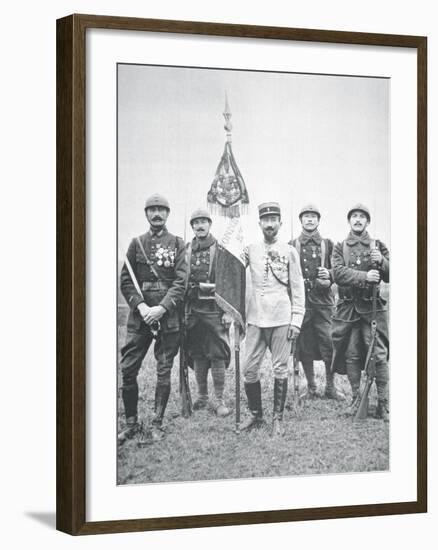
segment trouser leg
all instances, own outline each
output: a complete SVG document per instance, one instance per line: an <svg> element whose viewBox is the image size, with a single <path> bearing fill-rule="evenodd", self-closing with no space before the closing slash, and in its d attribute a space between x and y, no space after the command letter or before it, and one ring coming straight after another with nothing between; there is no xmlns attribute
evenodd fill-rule
<svg viewBox="0 0 438 550"><path fill-rule="evenodd" d="M361 375L361 362L363 359L361 354L362 346L363 348L361 333L359 324L352 327L349 340L345 354L345 360L348 379L351 387L353 402L359 391Z"/></svg>
<svg viewBox="0 0 438 550"><path fill-rule="evenodd" d="M335 388L335 376L331 369L333 351L332 334L332 318L333 308L327 307L316 309L314 313L313 325L315 336L318 346L319 354L323 361L325 366L325 397L332 399L337 399L340 397Z"/></svg>
<svg viewBox="0 0 438 550"><path fill-rule="evenodd" d="M303 358L302 361L303 370L306 378L309 396L316 396L316 387L313 359L307 359Z"/></svg>
<svg viewBox="0 0 438 550"><path fill-rule="evenodd" d="M138 388L137 377L143 361L152 340L152 335L140 333L127 333L126 344L122 347L121 354L122 390L122 398L124 406L125 414L126 419L132 419L137 416L138 398L139 393Z"/></svg>
<svg viewBox="0 0 438 550"><path fill-rule="evenodd" d="M379 332L377 332L374 346L375 364L375 378L378 402L376 413L377 417L389 422L389 398L388 400L389 371L387 359L388 351ZM362 332L363 330L363 337L367 347L368 346L371 338L371 329L369 323L363 323Z"/></svg>
<svg viewBox="0 0 438 550"><path fill-rule="evenodd" d="M263 334L263 329L260 328L253 325L248 325L246 338L245 341L245 353L243 363L243 374L245 382L250 384L257 382L260 378L260 368L267 346Z"/></svg>
<svg viewBox="0 0 438 550"><path fill-rule="evenodd" d="M290 352L290 342L287 338L288 326L282 326L271 329L269 345L272 356L274 382L273 430L272 436L284 436L283 419L283 414L287 392L287 387L288 383L287 376L287 363Z"/></svg>
<svg viewBox="0 0 438 550"><path fill-rule="evenodd" d="M307 384L307 394L312 397L316 395L316 385L313 360L317 351L316 346L317 346L316 335L313 328L314 310L306 311L306 313L298 340L299 354Z"/></svg>
<svg viewBox="0 0 438 550"><path fill-rule="evenodd" d="M154 352L157 363L157 380L155 398L155 416L153 420L153 425L157 426L161 426L170 393L171 385L170 377L174 359L178 351L180 341L178 332L166 333L161 332L155 344Z"/></svg>

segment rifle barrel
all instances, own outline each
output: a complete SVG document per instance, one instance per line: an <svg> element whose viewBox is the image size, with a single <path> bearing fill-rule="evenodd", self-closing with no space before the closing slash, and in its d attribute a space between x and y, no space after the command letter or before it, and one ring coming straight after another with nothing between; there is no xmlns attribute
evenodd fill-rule
<svg viewBox="0 0 438 550"><path fill-rule="evenodd" d="M234 324L234 335L235 343L234 341L235 353L235 394L236 403L235 412L236 416L235 421L235 428L236 434L240 434L240 332L239 327L237 321Z"/></svg>

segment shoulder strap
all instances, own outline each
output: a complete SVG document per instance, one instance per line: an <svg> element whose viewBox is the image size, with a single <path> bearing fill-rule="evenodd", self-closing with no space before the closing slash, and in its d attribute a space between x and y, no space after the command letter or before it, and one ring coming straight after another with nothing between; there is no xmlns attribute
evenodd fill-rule
<svg viewBox="0 0 438 550"><path fill-rule="evenodd" d="M210 248L210 260L208 274L208 282L210 282L211 275L213 267L213 263L215 258L216 246L216 241Z"/></svg>
<svg viewBox="0 0 438 550"><path fill-rule="evenodd" d="M342 244L343 250L343 255L344 265L348 267L349 265L349 257L347 245L346 240L344 240Z"/></svg>
<svg viewBox="0 0 438 550"><path fill-rule="evenodd" d="M301 256L301 244L299 238L297 238L292 241L293 246L295 247L297 251L299 256Z"/></svg>
<svg viewBox="0 0 438 550"><path fill-rule="evenodd" d="M139 237L136 238L136 239L143 254L147 264L149 267L152 273L160 280L160 277L157 272L152 263L148 257L143 246Z"/></svg>
<svg viewBox="0 0 438 550"><path fill-rule="evenodd" d="M282 285L288 287L289 285L290 284L286 283L279 278L275 273L273 269L271 264L269 264L269 268L270 268L272 274L277 281L278 282Z"/></svg>
<svg viewBox="0 0 438 550"><path fill-rule="evenodd" d="M322 239L321 244L321 267L325 267L326 249L326 243L325 239Z"/></svg>

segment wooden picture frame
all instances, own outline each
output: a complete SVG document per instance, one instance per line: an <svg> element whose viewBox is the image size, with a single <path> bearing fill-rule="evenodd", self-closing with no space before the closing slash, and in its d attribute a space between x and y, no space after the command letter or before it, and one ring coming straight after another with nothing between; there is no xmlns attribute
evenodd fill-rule
<svg viewBox="0 0 438 550"><path fill-rule="evenodd" d="M427 508L427 265L427 41L426 37L320 30L146 19L76 14L57 20L57 529L73 535L280 522L426 512ZM418 228L417 251L417 381L417 499L412 501L374 504L216 514L90 522L86 520L86 293L86 146L85 139L86 119L85 90L86 68L86 31L94 28L105 29L278 40L407 48L415 50L417 58L417 206Z"/></svg>

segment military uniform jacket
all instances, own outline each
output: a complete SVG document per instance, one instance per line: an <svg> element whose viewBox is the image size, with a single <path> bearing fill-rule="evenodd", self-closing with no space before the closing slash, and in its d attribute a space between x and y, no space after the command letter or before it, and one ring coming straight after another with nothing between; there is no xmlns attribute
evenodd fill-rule
<svg viewBox="0 0 438 550"><path fill-rule="evenodd" d="M326 287L321 285L317 277L318 268L323 267L327 268L330 273L330 283L334 282L331 270L331 257L333 249L333 243L331 240L322 238L318 231L310 235L303 233L296 239L290 242L299 253L306 294L306 309L318 307L334 307L334 294L331 285ZM321 257L324 253L324 258Z"/></svg>
<svg viewBox="0 0 438 550"><path fill-rule="evenodd" d="M301 328L305 310L305 297L304 284L297 250L285 243L278 241L269 244L263 241L248 246L245 250L245 260L250 269L252 286L248 305L247 318L247 323L263 328L281 326L292 324Z"/></svg>
<svg viewBox="0 0 438 550"><path fill-rule="evenodd" d="M147 260L136 237L132 240L128 249L127 255L143 295L138 294L125 263L121 272L121 291L130 308L130 316L128 320L128 326L138 330L144 324L136 307L143 301L150 307L160 305L164 307L166 312L161 321L164 330L178 330L179 326L178 315L178 308L184 297L187 273L187 267L184 241L170 233L164 228L158 234L150 231L138 237L148 258ZM147 261L151 263L158 277L153 272Z"/></svg>
<svg viewBox="0 0 438 550"><path fill-rule="evenodd" d="M372 241L367 232L358 237L351 231L346 240L336 244L333 251L332 260L334 282L338 284L339 298L336 310L335 318L346 322L358 320L363 314L370 314L372 310L372 285L366 281L366 272L377 268L371 264L370 253L372 244L376 242L383 257L382 265L378 267L383 282L389 282L389 253L387 247L380 241ZM378 295L377 304L377 311L386 311L386 302Z"/></svg>
<svg viewBox="0 0 438 550"><path fill-rule="evenodd" d="M203 240L194 238L187 248L187 261L189 273L188 275L186 312L192 310L209 312L218 311L222 312L217 305L215 298L214 287L211 288L210 295L200 292L199 287L200 283L215 283L217 241L211 233Z"/></svg>

